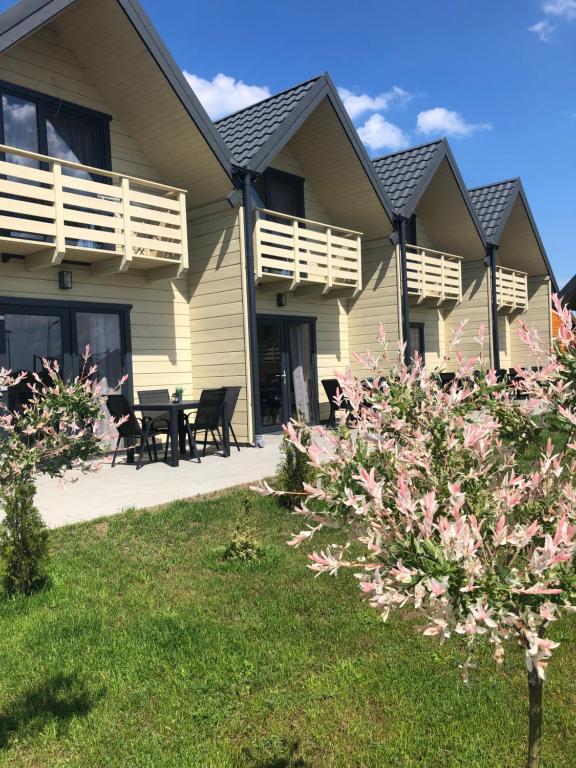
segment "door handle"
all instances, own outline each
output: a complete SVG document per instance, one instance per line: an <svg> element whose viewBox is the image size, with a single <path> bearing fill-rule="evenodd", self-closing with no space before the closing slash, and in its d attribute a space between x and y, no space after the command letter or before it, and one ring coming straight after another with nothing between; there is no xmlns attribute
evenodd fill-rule
<svg viewBox="0 0 576 768"><path fill-rule="evenodd" d="M286 383L287 375L286 371L284 369L281 374L281 376L283 383Z"/></svg>

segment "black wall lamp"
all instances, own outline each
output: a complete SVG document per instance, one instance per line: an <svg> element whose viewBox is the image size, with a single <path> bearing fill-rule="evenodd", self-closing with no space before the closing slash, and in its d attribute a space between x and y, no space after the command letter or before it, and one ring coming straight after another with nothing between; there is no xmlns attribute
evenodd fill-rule
<svg viewBox="0 0 576 768"><path fill-rule="evenodd" d="M59 271L58 276L58 285L61 290L67 290L72 289L73 285L72 276L72 271Z"/></svg>
<svg viewBox="0 0 576 768"><path fill-rule="evenodd" d="M277 307L283 307L287 306L287 294L283 293L278 293L276 296L277 303Z"/></svg>

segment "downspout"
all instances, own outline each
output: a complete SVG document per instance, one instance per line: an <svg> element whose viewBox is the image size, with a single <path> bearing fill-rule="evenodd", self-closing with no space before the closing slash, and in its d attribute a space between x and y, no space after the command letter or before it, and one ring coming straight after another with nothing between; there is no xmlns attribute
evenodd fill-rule
<svg viewBox="0 0 576 768"><path fill-rule="evenodd" d="M394 223L398 234L398 242L400 254L401 274L401 301L402 323L403 340L405 344L404 360L408 367L412 359L412 351L410 347L410 315L408 289L407 258L406 255L406 218L401 216L397 216Z"/></svg>
<svg viewBox="0 0 576 768"><path fill-rule="evenodd" d="M491 297L492 342L493 360L493 366L496 371L500 370L499 330L498 325L497 281L496 251L498 246L492 244L487 245L486 259L487 265L490 269Z"/></svg>
<svg viewBox="0 0 576 768"><path fill-rule="evenodd" d="M247 293L247 306L249 337L250 366L252 385L252 418L254 441L255 447L264 447L260 403L260 387L258 357L257 328L256 299L253 236L252 176L250 172L245 169L238 169L242 177L242 187L244 211L244 228L245 258Z"/></svg>

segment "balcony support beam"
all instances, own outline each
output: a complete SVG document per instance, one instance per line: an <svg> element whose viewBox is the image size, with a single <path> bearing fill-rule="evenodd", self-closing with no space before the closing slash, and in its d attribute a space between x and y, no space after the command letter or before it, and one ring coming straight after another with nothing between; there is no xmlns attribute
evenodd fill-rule
<svg viewBox="0 0 576 768"><path fill-rule="evenodd" d="M50 248L48 249L39 251L25 256L25 269L28 271L36 271L52 267L57 266L61 263L65 255L64 251L60 251L55 248Z"/></svg>
<svg viewBox="0 0 576 768"><path fill-rule="evenodd" d="M92 264L90 268L90 272L92 276L97 276L105 274L114 274L127 271L129 264L123 255L118 255Z"/></svg>
<svg viewBox="0 0 576 768"><path fill-rule="evenodd" d="M177 279L185 275L187 271L182 265L175 263L175 264L157 268L150 270L146 273L147 281L151 283L162 280L168 280Z"/></svg>

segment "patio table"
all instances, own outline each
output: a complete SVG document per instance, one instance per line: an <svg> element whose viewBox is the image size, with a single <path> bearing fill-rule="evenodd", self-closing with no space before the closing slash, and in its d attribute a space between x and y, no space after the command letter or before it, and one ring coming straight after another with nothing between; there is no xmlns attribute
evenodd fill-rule
<svg viewBox="0 0 576 768"><path fill-rule="evenodd" d="M193 401L183 401L176 403L172 402L168 403L164 402L140 404L133 405L134 411L141 411L144 415L147 411L158 412L168 412L170 417L169 426L170 452L170 463L174 468L179 466L180 454L186 454L186 434L184 426L184 411L198 409L200 400ZM224 402L221 416L222 444L223 456L230 457L230 441L226 402Z"/></svg>

